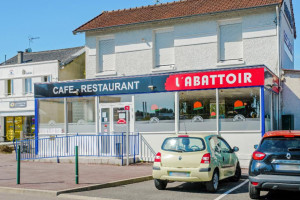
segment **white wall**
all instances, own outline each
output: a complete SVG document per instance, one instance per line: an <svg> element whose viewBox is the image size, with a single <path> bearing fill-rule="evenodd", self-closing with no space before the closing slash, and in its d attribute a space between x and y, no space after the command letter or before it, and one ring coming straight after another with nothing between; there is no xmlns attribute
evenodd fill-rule
<svg viewBox="0 0 300 200"><path fill-rule="evenodd" d="M86 78L95 78L97 65L97 38L107 35L114 35L116 46L116 74L111 75L116 76L147 74L153 73L153 30L160 28L174 27L175 40L174 42L175 54L175 71L196 70L217 68L239 66L264 64L274 72L277 73L278 64L277 37L276 25L273 20L277 17L275 7L271 10L254 10L250 13L238 14L233 14L226 16L221 16L206 18L199 18L199 20L182 23L171 24L167 24L163 26L132 30L106 33L86 33ZM243 28L243 46L244 62L238 62L223 64L218 64L218 21L226 19L235 19L237 18L241 19Z"/></svg>
<svg viewBox="0 0 300 200"><path fill-rule="evenodd" d="M300 72L292 71L285 71L285 82L283 82L283 88L282 92L283 104L282 114L285 115L291 114L294 115L294 129L296 130L300 130Z"/></svg>
<svg viewBox="0 0 300 200"><path fill-rule="evenodd" d="M14 116L22 116L22 112L26 112L27 114L30 113L34 114L34 100L33 93L25 95L24 92L24 78L32 78L32 92L34 92L34 84L42 81L43 76L51 76L53 81L57 80L58 76L58 61L48 61L46 62L31 63L25 64L27 63L13 65L9 65L1 66L0 71L0 115L4 116L8 114ZM10 96L6 96L6 83L7 79L14 79L14 95ZM10 108L9 103L14 101L26 101L28 105L24 108ZM2 122L0 125L5 126Z"/></svg>

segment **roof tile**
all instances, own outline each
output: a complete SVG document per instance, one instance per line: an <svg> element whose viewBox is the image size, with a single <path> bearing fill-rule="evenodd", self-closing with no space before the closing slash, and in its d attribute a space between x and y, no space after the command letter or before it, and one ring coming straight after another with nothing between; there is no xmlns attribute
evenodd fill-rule
<svg viewBox="0 0 300 200"><path fill-rule="evenodd" d="M108 12L106 11L81 26L73 31L73 33L84 32L90 30L112 27L116 26L133 24L137 23L146 22L176 18L190 16L228 11L265 6L276 4L282 4L282 0L183 0L181 1L177 1L172 3L168 3L136 8L133 8Z"/></svg>

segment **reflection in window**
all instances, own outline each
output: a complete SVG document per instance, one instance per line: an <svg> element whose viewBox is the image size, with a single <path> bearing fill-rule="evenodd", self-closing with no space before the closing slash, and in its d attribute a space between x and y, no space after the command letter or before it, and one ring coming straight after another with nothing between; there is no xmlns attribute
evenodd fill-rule
<svg viewBox="0 0 300 200"><path fill-rule="evenodd" d="M62 99L46 99L44 100L39 100L39 134L49 134L53 135L66 132L64 130L64 100Z"/></svg>
<svg viewBox="0 0 300 200"><path fill-rule="evenodd" d="M219 107L220 129L221 131L236 130L260 130L260 88L239 88L237 89L223 89L219 90Z"/></svg>
<svg viewBox="0 0 300 200"><path fill-rule="evenodd" d="M71 133L94 133L95 131L95 98L93 97L86 98L80 97L82 98L70 98L67 100L68 104L68 132Z"/></svg>
<svg viewBox="0 0 300 200"><path fill-rule="evenodd" d="M194 91L180 92L179 94L180 101L179 99L180 109L180 131L216 131L216 90L202 90L200 91Z"/></svg>
<svg viewBox="0 0 300 200"><path fill-rule="evenodd" d="M136 120L135 127L135 131L151 132L154 131L175 131L175 101L174 93L158 93L156 94L147 94L135 95L135 114Z"/></svg>
<svg viewBox="0 0 300 200"><path fill-rule="evenodd" d="M265 132L271 131L271 111L272 107L271 109L272 101L272 92L268 90L265 89L264 93L265 97L264 99L265 103L264 101L265 107L264 106L265 110L265 113L264 111L265 117L264 115L265 123Z"/></svg>

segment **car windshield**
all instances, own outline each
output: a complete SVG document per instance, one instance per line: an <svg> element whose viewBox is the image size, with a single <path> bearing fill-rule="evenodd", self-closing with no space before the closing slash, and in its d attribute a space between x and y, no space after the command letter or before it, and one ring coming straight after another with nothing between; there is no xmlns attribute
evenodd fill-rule
<svg viewBox="0 0 300 200"><path fill-rule="evenodd" d="M279 152L296 151L300 151L300 139L299 137L291 138L283 138L276 137L272 138L267 138L263 140L261 145L260 147L260 151L265 152Z"/></svg>
<svg viewBox="0 0 300 200"><path fill-rule="evenodd" d="M203 139L202 138L184 137L175 137L171 138L166 138L162 146L162 150L168 151L181 152L190 152L203 151L205 148L205 144Z"/></svg>

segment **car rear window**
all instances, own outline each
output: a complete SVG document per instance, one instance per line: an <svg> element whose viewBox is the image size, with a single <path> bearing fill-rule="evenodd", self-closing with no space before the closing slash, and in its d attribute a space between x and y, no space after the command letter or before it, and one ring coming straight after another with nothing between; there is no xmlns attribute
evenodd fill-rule
<svg viewBox="0 0 300 200"><path fill-rule="evenodd" d="M205 144L203 139L202 138L188 137L175 137L171 138L168 138L164 141L162 146L162 150L168 151L181 152L190 152L203 151L205 148Z"/></svg>
<svg viewBox="0 0 300 200"><path fill-rule="evenodd" d="M260 147L260 151L265 152L279 152L296 151L300 151L300 139L299 137L289 138L279 137L276 137L272 138L265 138L262 142L261 146Z"/></svg>

